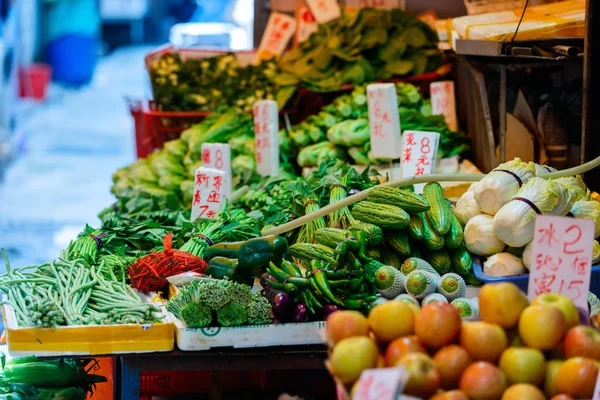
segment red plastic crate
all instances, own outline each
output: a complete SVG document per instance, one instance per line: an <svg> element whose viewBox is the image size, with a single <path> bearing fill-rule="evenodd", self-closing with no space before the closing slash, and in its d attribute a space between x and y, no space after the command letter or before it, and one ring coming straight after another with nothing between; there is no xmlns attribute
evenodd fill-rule
<svg viewBox="0 0 600 400"><path fill-rule="evenodd" d="M184 130L195 124L200 122L208 116L211 112L177 112L159 111L154 108L153 102L145 103L138 101L129 101L129 108L135 124L136 154L138 158L145 158L156 149L162 148L164 142L178 138Z"/></svg>

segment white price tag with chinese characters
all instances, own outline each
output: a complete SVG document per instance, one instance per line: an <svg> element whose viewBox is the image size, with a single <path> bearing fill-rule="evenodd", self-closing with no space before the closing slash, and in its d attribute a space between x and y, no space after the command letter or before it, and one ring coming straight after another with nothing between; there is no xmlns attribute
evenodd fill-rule
<svg viewBox="0 0 600 400"><path fill-rule="evenodd" d="M306 2L310 8L316 20L320 23L325 23L337 19L341 17L341 10L337 1L338 0L306 0Z"/></svg>
<svg viewBox="0 0 600 400"><path fill-rule="evenodd" d="M228 144L216 143L203 143L201 147L202 157L202 166L206 168L211 168L219 170L225 173L223 184L223 198L229 198L232 193L232 182L231 159L230 147Z"/></svg>
<svg viewBox="0 0 600 400"><path fill-rule="evenodd" d="M432 115L443 115L446 122L450 130L454 132L458 131L458 126L456 110L455 91L454 81L440 81L430 83L430 89L432 109Z"/></svg>
<svg viewBox="0 0 600 400"><path fill-rule="evenodd" d="M225 172L210 168L201 167L196 170L194 190L192 205L191 218L192 221L199 217L206 218L217 218L223 197L223 183L225 176Z"/></svg>
<svg viewBox="0 0 600 400"><path fill-rule="evenodd" d="M253 111L254 119L255 143L255 155L257 168L257 172L262 176L279 176L279 138L278 134L279 128L279 117L277 103L273 100L262 100L255 103Z"/></svg>
<svg viewBox="0 0 600 400"><path fill-rule="evenodd" d="M405 131L402 136L402 150L401 165L402 177L408 177L431 174L434 172L436 161L436 155L439 142L439 133L435 132L417 131Z"/></svg>
<svg viewBox="0 0 600 400"><path fill-rule="evenodd" d="M594 391L592 400L600 400L600 374L599 372L597 379L596 385Z"/></svg>
<svg viewBox="0 0 600 400"><path fill-rule="evenodd" d="M408 377L403 368L380 368L378 369L368 369L363 371L359 379L353 399L368 400L396 400L399 394L402 393Z"/></svg>
<svg viewBox="0 0 600 400"><path fill-rule="evenodd" d="M346 7L363 8L368 8L366 7L375 8L385 9L396 8L404 8L404 1L400 0L345 0L344 4Z"/></svg>
<svg viewBox="0 0 600 400"><path fill-rule="evenodd" d="M307 5L298 5L296 12L296 23L295 44L300 43L309 38L311 34L317 31L318 25L314 16Z"/></svg>
<svg viewBox="0 0 600 400"><path fill-rule="evenodd" d="M400 118L399 119L396 89L394 83L379 83L367 85L367 89L371 150L374 157L378 158L399 159L401 154Z"/></svg>
<svg viewBox="0 0 600 400"><path fill-rule="evenodd" d="M277 12L272 12L270 16L257 52L257 60L267 60L281 55L295 32L296 22L294 18L285 14Z"/></svg>
<svg viewBox="0 0 600 400"><path fill-rule="evenodd" d="M528 288L528 296L531 301L541 293L562 293L571 299L577 307L586 311L591 277L591 264L595 225L591 220L545 215L538 215L536 219ZM513 201L523 201L514 198Z"/></svg>

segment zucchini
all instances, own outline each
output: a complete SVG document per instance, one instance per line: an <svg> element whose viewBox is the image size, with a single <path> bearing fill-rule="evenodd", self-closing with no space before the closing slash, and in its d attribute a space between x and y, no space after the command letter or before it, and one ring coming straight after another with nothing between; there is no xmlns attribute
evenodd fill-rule
<svg viewBox="0 0 600 400"><path fill-rule="evenodd" d="M294 243L290 248L290 252L292 256L299 259L307 264L316 259L319 260L324 261L332 265L336 264L336 258L334 249L320 244L300 243Z"/></svg>
<svg viewBox="0 0 600 400"><path fill-rule="evenodd" d="M473 273L473 263L472 258L470 254L463 245L456 250L452 253L451 258L452 266L456 272L463 276Z"/></svg>
<svg viewBox="0 0 600 400"><path fill-rule="evenodd" d="M406 256L410 255L410 244L406 233L402 232L395 232L389 234L386 238L386 242L389 247L398 254Z"/></svg>
<svg viewBox="0 0 600 400"><path fill-rule="evenodd" d="M410 191L396 188L379 186L370 190L368 194L368 201L370 201L381 204L386 204L399 207L408 212L420 212L430 210L430 204L420 196Z"/></svg>
<svg viewBox="0 0 600 400"><path fill-rule="evenodd" d="M359 222L348 227L348 232L356 232L361 231L366 234L367 242L367 246L376 246L382 243L383 239L383 233L382 229L378 226L370 223Z"/></svg>
<svg viewBox="0 0 600 400"><path fill-rule="evenodd" d="M314 237L316 241L320 244L334 249L347 238L347 231L342 229L332 228L320 228L315 231Z"/></svg>
<svg viewBox="0 0 600 400"><path fill-rule="evenodd" d="M378 226L382 228L401 229L407 226L410 220L410 216L402 209L398 207L390 205L374 203L369 201L362 201L357 203L352 210L352 214L354 218L362 222L370 223Z"/></svg>
<svg viewBox="0 0 600 400"><path fill-rule="evenodd" d="M449 249L455 249L459 247L463 242L464 237L462 225L456 216L452 212L451 221L451 227L447 234L444 236L445 242L445 246Z"/></svg>
<svg viewBox="0 0 600 400"><path fill-rule="evenodd" d="M422 213L418 214L410 214L410 221L408 227L408 234L409 238L417 240L423 239L424 234L424 230L422 217Z"/></svg>
<svg viewBox="0 0 600 400"><path fill-rule="evenodd" d="M431 226L429 219L426 213L423 214L424 238L424 243L427 248L433 250L439 250L443 248L445 243L444 237L439 235L435 232Z"/></svg>
<svg viewBox="0 0 600 400"><path fill-rule="evenodd" d="M451 258L446 249L443 249L435 251L431 251L427 253L427 260L436 271L441 275L445 274L451 271Z"/></svg>
<svg viewBox="0 0 600 400"><path fill-rule="evenodd" d="M450 230L452 219L452 210L448 205L444 196L442 188L440 184L436 182L432 182L425 185L423 189L423 198L430 204L430 208L425 213L429 220L432 229L439 235L445 235Z"/></svg>
<svg viewBox="0 0 600 400"><path fill-rule="evenodd" d="M381 249L382 258L381 259L385 264L393 267L399 270L404 260L404 257L402 257L398 254L390 249L386 247L385 247Z"/></svg>
<svg viewBox="0 0 600 400"><path fill-rule="evenodd" d="M365 252L366 255L371 258L375 260L381 260L382 258L382 253L380 249L378 248L367 248Z"/></svg>

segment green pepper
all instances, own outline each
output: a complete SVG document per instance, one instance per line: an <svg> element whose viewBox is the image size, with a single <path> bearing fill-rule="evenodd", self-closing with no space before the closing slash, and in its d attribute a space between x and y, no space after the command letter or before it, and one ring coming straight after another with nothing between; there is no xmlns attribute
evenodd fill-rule
<svg viewBox="0 0 600 400"><path fill-rule="evenodd" d="M309 300L312 304L318 308L323 308L323 306L313 294L312 292L308 291L304 292L306 293Z"/></svg>
<svg viewBox="0 0 600 400"><path fill-rule="evenodd" d="M215 257L210 260L207 267L206 274L218 279L229 279L241 283L252 285L255 280L251 277L244 276L239 274L239 263L237 259L232 259L224 257Z"/></svg>
<svg viewBox="0 0 600 400"><path fill-rule="evenodd" d="M364 278L362 277L360 278L353 279L351 284L350 289L351 291L355 291L359 289L359 288L362 284L364 282Z"/></svg>
<svg viewBox="0 0 600 400"><path fill-rule="evenodd" d="M327 299L333 303L343 306L343 304L332 292L329 286L326 275L323 269L324 263L318 260L311 261L311 280L314 278L316 285Z"/></svg>
<svg viewBox="0 0 600 400"><path fill-rule="evenodd" d="M338 289L337 288L348 286L352 283L352 280L347 279L344 279L340 280L330 280L328 281L330 288Z"/></svg>
<svg viewBox="0 0 600 400"><path fill-rule="evenodd" d="M302 302L309 310L312 313L310 314L315 314L315 311L308 295L309 292L305 291L301 291L299 295Z"/></svg>
<svg viewBox="0 0 600 400"><path fill-rule="evenodd" d="M295 271L295 276L299 277L303 276L302 275L300 268L296 265L284 259L283 261L282 259L282 268L286 266L286 270L291 271L289 272Z"/></svg>
<svg viewBox="0 0 600 400"><path fill-rule="evenodd" d="M266 267L271 261L277 265L281 263L283 254L287 251L288 244L286 239L275 235L268 236L250 239L242 242L222 243L216 244L205 250L204 257L207 261L215 257L224 257L238 259L238 265L240 269L247 269L257 267Z"/></svg>

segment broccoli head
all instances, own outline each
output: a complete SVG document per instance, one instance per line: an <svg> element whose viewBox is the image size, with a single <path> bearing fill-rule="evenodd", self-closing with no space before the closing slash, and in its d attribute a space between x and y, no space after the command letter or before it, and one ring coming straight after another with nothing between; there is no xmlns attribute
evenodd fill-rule
<svg viewBox="0 0 600 400"><path fill-rule="evenodd" d="M230 282L226 288L228 298L232 303L245 306L247 307L252 300L251 286L246 285L235 282Z"/></svg>
<svg viewBox="0 0 600 400"><path fill-rule="evenodd" d="M221 280L210 280L201 283L203 284L200 287L199 298L200 302L208 306L213 310L218 310L227 304L230 300L228 296L227 287L229 283L225 281Z"/></svg>
<svg viewBox="0 0 600 400"><path fill-rule="evenodd" d="M252 300L248 309L249 317L247 322L252 325L271 324L273 318L272 313L272 308L270 302L266 298L261 295L257 293L252 296Z"/></svg>
<svg viewBox="0 0 600 400"><path fill-rule="evenodd" d="M236 304L230 301L229 303L217 310L217 320L221 326L236 326L245 324L248 320L248 306Z"/></svg>
<svg viewBox="0 0 600 400"><path fill-rule="evenodd" d="M201 303L191 302L184 306L181 310L181 318L189 328L200 328L208 326L212 321L212 314L211 309L207 306Z"/></svg>

